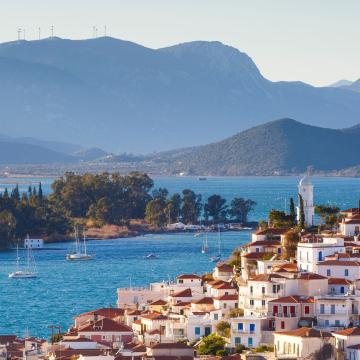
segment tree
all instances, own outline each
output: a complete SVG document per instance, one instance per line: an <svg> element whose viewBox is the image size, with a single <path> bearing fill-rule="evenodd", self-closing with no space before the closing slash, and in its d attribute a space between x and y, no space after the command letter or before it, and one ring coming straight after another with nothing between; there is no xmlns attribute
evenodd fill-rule
<svg viewBox="0 0 360 360"><path fill-rule="evenodd" d="M300 236L299 234L301 229L299 228L293 228L286 232L284 239L283 247L282 252L282 258L285 259L289 260L290 258L294 258L296 253L298 243L300 240Z"/></svg>
<svg viewBox="0 0 360 360"><path fill-rule="evenodd" d="M217 335L214 333L208 336L203 338L199 347L199 354L202 355L216 355L216 353L220 350L224 350L224 349L226 342L222 337Z"/></svg>
<svg viewBox="0 0 360 360"><path fill-rule="evenodd" d="M304 206L304 202L302 197L299 193L299 224L301 228L304 228L305 224L305 219Z"/></svg>
<svg viewBox="0 0 360 360"><path fill-rule="evenodd" d="M166 203L164 199L160 198L155 198L147 203L146 207L145 216L146 221L150 223L159 227L163 227L167 220L166 215Z"/></svg>
<svg viewBox="0 0 360 360"><path fill-rule="evenodd" d="M204 206L204 215L207 220L210 216L215 224L225 220L227 211L226 200L219 195L213 195L208 198L206 203Z"/></svg>
<svg viewBox="0 0 360 360"><path fill-rule="evenodd" d="M192 190L186 189L182 192L183 194L181 212L183 222L187 224L196 224L198 221L199 216L201 212L201 195L199 195L195 194Z"/></svg>
<svg viewBox="0 0 360 360"><path fill-rule="evenodd" d="M269 214L269 218L270 226L276 228L292 227L293 223L291 215L287 215L284 211L280 211L275 209L272 209Z"/></svg>
<svg viewBox="0 0 360 360"><path fill-rule="evenodd" d="M295 223L296 219L295 205L294 202L293 198L291 196L290 201L290 216L291 218L293 223Z"/></svg>
<svg viewBox="0 0 360 360"><path fill-rule="evenodd" d="M248 214L252 211L256 204L256 202L250 199L244 200L246 199L240 198L235 198L231 201L229 213L233 219L237 222L244 224L247 223L248 219Z"/></svg>
<svg viewBox="0 0 360 360"><path fill-rule="evenodd" d="M230 333L231 327L230 323L226 321L219 321L216 326L216 330L219 335L223 337L229 338L230 337Z"/></svg>
<svg viewBox="0 0 360 360"><path fill-rule="evenodd" d="M8 210L4 210L0 212L0 248L2 247L6 247L8 246L7 241L9 240L13 240L14 238L15 233L16 229L16 219L12 213Z"/></svg>
<svg viewBox="0 0 360 360"><path fill-rule="evenodd" d="M171 196L171 198L167 200L167 206L166 211L167 217L170 222L178 222L179 219L181 215L181 204L182 200L180 194L176 193Z"/></svg>
<svg viewBox="0 0 360 360"><path fill-rule="evenodd" d="M335 206L319 205L315 206L315 213L319 215L324 223L329 226L332 227L339 221L338 217L340 209L339 208Z"/></svg>
<svg viewBox="0 0 360 360"><path fill-rule="evenodd" d="M239 317L244 316L244 309L240 308L235 308L231 309L228 313L228 317L231 318L235 318Z"/></svg>

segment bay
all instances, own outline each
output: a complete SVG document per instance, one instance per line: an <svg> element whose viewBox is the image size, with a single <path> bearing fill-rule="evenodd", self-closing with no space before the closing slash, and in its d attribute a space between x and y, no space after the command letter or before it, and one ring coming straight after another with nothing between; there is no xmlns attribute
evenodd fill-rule
<svg viewBox="0 0 360 360"><path fill-rule="evenodd" d="M95 261L71 263L65 261L65 256L69 249L69 243L55 244L60 250L46 250L34 252L40 276L36 279L24 281L9 279L7 274L14 269L16 253L9 251L0 253L0 333L15 333L22 336L27 328L30 334L44 337L49 335L48 325L52 324L61 325L64 330L71 324L73 315L102 306L116 305L116 288L121 287L147 285L150 282L171 279L180 273L211 271L214 264L209 262L208 256L201 254L201 239L190 234L162 235L150 235L135 238L88 242L89 253L96 253ZM170 193L179 192L187 188L201 194L204 199L213 194L219 194L229 201L235 197L250 198L258 203L249 217L249 221L264 219L271 208L284 209L288 207L290 196L296 200L299 177L210 177L205 181L200 181L194 177L154 177L155 187L166 187ZM314 201L318 204L330 204L345 208L357 206L360 198L360 178L349 178L317 177L312 179L314 186ZM14 179L2 178L0 182L0 190L10 189L18 183L21 191L26 191L29 185L37 185L41 180L45 194L49 193L53 178L24 178ZM223 255L228 256L234 248L250 240L250 232L228 232L223 234ZM216 234L209 234L210 252L215 250ZM146 260L142 257L150 252L159 254L159 260Z"/></svg>

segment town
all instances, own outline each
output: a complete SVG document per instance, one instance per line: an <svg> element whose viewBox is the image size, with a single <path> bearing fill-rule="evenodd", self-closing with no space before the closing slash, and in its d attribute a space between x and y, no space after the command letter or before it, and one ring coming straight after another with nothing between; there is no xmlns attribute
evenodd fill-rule
<svg viewBox="0 0 360 360"><path fill-rule="evenodd" d="M53 327L53 334L49 340L26 336L22 338L9 334L0 336L0 360L15 359L40 360L120 360L124 359L187 360L198 358L215 359L339 359L360 360L360 207L340 210L339 222L323 228L315 225L315 209L312 183L310 177L304 177L298 184L299 200L296 217L297 227L279 226L279 216L266 224L259 224L258 230L251 235L251 241L235 250L229 260L216 263L212 273L202 274L178 274L175 282L167 281L152 283L143 288L118 288L117 293L117 307L104 307L76 315L72 326L64 333Z"/></svg>

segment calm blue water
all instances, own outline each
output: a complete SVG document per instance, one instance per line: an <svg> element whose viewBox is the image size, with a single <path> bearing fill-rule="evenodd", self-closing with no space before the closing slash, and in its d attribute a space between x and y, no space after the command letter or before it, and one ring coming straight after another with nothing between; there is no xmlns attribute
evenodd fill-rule
<svg viewBox="0 0 360 360"><path fill-rule="evenodd" d="M96 260L89 262L69 263L64 260L66 253L71 245L67 243L55 245L62 249L57 251L51 250L39 251L35 253L40 278L33 280L18 281L8 279L8 273L14 269L15 252L0 252L0 333L15 333L22 335L27 327L32 335L49 336L48 324L59 324L65 328L71 324L71 318L77 313L101 306L116 305L116 287L129 286L131 277L132 285L145 285L152 281L161 281L182 272L203 272L211 270L213 264L208 262L208 257L200 253L201 239L195 238L190 234L180 235L164 235L148 236L137 238L89 242L89 252L96 253ZM264 219L271 208L283 209L291 196L296 199L298 178L286 177L264 177L210 178L206 181L199 181L195 178L164 178L155 178L156 187L167 187L171 193L187 188L202 194L204 198L216 192L229 200L236 196L250 198L258 202L255 211L250 215L250 220ZM326 203L344 208L357 206L360 195L360 179L346 178L314 178L315 191L315 203L321 204ZM223 255L228 256L233 248L249 240L249 233L223 233ZM0 179L0 191L18 182L21 190L26 191L30 181L37 183L40 179ZM155 261L144 260L143 256L150 252L158 253L161 257ZM49 192L52 179L41 179L45 192ZM210 235L210 246L214 249L215 235Z"/></svg>
<svg viewBox="0 0 360 360"><path fill-rule="evenodd" d="M34 251L39 275L37 279L8 279L8 273L14 270L16 252L0 252L0 333L16 333L23 336L25 328L29 329L30 334L49 336L48 324L60 324L64 329L69 326L74 315L98 307L116 305L116 287L128 287L130 283L134 286L144 285L150 282L172 279L181 272L196 272L200 273L211 270L214 264L209 262L209 256L216 254L216 234L209 234L209 255L201 254L202 240L190 234L177 234L175 235L149 235L137 238L100 241L89 241L88 246L88 252L97 255L93 261L72 263L65 260L66 254L71 245L67 243L55 244L62 250L50 250ZM222 234L222 254L227 257L235 247L249 240L249 232L235 233L228 232ZM158 260L145 260L143 257L150 252L160 255ZM25 256L24 252L19 256Z"/></svg>

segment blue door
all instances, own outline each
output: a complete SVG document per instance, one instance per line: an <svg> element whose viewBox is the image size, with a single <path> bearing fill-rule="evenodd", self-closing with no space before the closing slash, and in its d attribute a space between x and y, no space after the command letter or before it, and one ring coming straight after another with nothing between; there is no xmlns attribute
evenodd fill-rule
<svg viewBox="0 0 360 360"><path fill-rule="evenodd" d="M211 334L211 327L205 327L205 336L207 336Z"/></svg>

